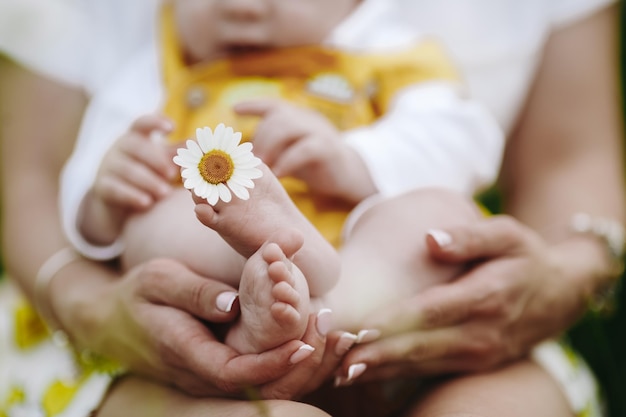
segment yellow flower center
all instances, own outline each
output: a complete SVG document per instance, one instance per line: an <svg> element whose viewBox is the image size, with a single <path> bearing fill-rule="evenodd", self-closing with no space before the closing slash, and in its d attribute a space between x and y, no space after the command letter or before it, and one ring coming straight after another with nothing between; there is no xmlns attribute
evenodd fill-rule
<svg viewBox="0 0 626 417"><path fill-rule="evenodd" d="M198 165L198 168L201 175L208 183L216 185L220 183L225 183L231 178L234 171L234 164L230 155L223 151L214 149L203 155Z"/></svg>

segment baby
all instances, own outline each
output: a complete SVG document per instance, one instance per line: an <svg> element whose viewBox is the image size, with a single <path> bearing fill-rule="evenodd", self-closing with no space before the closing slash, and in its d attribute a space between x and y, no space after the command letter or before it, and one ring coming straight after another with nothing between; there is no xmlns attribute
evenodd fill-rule
<svg viewBox="0 0 626 417"><path fill-rule="evenodd" d="M427 230L475 220L479 214L469 196L497 172L502 142L500 131L474 103L460 97L453 73L440 51L425 40L401 31L394 20L376 12L385 2L349 0L254 1L236 2L175 0L171 11L164 8L163 47L167 118L156 115L140 117L105 153L90 190L83 196L76 224L84 239L97 247L123 242L122 265L126 269L158 256L180 259L196 272L239 288L240 318L228 331L225 342L242 353L263 351L303 335L309 313L326 307L334 310L335 328L356 331L366 315L430 285L451 279L456 271L431 263L425 254ZM213 122L216 130L199 129L198 141L214 141L237 157L249 152L249 140L260 160L250 156L244 165L252 176L227 188L225 181L214 181L214 194L184 173L186 185L195 190L195 200L184 187L173 186L179 171L171 161L174 147L153 139L164 133L177 148L193 129ZM363 27L369 13L381 21L365 30L371 44L390 46L390 53L345 50L320 44L350 27ZM212 175L222 174L230 169L223 151ZM188 169L201 166L179 150L178 161ZM208 148L187 142L189 150L206 155ZM235 130L216 124L223 119L243 133L244 144ZM458 138L460 151L445 140ZM472 160L474 155L487 155L486 160ZM179 38L182 49L173 48Z"/></svg>

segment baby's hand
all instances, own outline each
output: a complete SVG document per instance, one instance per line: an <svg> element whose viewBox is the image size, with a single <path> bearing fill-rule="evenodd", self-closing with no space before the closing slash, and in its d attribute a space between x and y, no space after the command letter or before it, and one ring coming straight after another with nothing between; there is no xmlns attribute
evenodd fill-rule
<svg viewBox="0 0 626 417"><path fill-rule="evenodd" d="M159 135L169 133L172 129L172 123L164 117L159 115L146 115L136 120L130 128L128 132L121 136L105 155L97 174L93 189L94 196L100 199L107 207L134 211L147 209L160 199L167 195L171 188L171 181L178 175L178 170L171 160L174 154L173 148L168 147L158 139Z"/></svg>
<svg viewBox="0 0 626 417"><path fill-rule="evenodd" d="M261 120L254 135L254 151L272 170L278 177L293 176L306 182L312 192L333 196L353 198L358 202L363 196L350 196L351 191L355 189L355 181L369 177L364 164L354 150L343 141L337 128L324 116L318 112L294 105L285 101L260 99L239 103L233 108L237 114L259 116Z"/></svg>

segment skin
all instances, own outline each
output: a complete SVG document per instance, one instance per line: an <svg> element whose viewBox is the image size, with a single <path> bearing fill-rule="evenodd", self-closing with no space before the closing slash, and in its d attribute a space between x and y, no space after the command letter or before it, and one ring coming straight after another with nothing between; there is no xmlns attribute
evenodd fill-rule
<svg viewBox="0 0 626 417"><path fill-rule="evenodd" d="M539 91L555 82L558 86L569 78L555 75L566 69L550 58L587 28L587 35L599 37L592 47L577 45L576 55L596 58L574 61L608 83L567 100L561 106L544 109L555 117L527 110L520 122L519 139L513 140L511 146L544 146L551 140L570 142L577 134L564 119L575 103L584 117L574 118L595 120L593 140L598 140L594 152L575 152L568 154L576 163L555 166L529 157L533 152L509 152L505 166L514 158L522 158L504 177L514 176L519 181L530 169L544 174L534 176L535 183L541 179L555 194L562 184L577 183L575 196L587 196L576 201L552 199L547 192L538 193L533 201L533 181L512 184L514 192L509 210L540 231L540 235L511 218L493 218L474 228L447 230L455 243L442 251L433 242L429 243L433 256L447 262L488 257L491 261L454 284L416 296L412 303L420 308L400 305L372 318L384 335L379 341L358 347L349 354L344 365L366 361L369 365L363 379L402 374L403 358L410 357L411 371L447 372L448 344L443 344L430 355L419 354L429 350L421 340L425 336L432 342L437 329L456 328L461 336L454 340L486 340L479 348L460 348L466 352L473 352L482 370L511 359L530 348L529 341L558 334L581 313L585 296L597 285L595 272L607 270L607 262L600 245L592 239L564 237L547 233L555 225L553 212L568 207L622 219L622 177L611 169L591 170L594 180L572 181L585 155L599 156L597 147L612 149L619 143L614 77L610 66L614 56L612 32L614 14L600 13L586 22L561 31L550 39L548 53L538 75L545 80L531 97L528 106L529 110L548 99ZM32 278L40 264L65 244L58 224L55 200L58 169L68 150L84 101L82 94L18 69L5 67L0 78L3 104L3 117L13 114L30 115L48 123L43 125L65 127L48 131L46 140L28 123L2 123L3 150L4 236L7 266L27 294L32 294ZM114 272L82 261L65 268L56 277L51 288L50 301L59 319L77 340L89 341L99 331L86 325L106 323L106 305L113 306L115 297ZM327 360L319 366L319 356L312 357L298 365L298 371L276 381L284 383L283 388L270 384L264 395L288 399L312 388L307 382L319 383L320 374L327 373L337 359L333 349L326 348ZM468 307L470 292L462 291L475 286L493 300L495 320L486 320ZM157 351L149 342L146 346L160 364L145 364L158 374L168 364L167 356L183 346L189 339L170 333L172 352ZM500 300L518 288L532 299L535 307L514 308ZM201 281L209 310L222 319L212 301L224 288L205 280ZM503 344L501 335L510 319L517 323L505 334L532 333L514 338L514 350ZM49 106L44 113L32 103L54 102L54 109L70 110L61 119L53 117ZM412 315L423 319L407 322L403 331L395 331L394 319ZM28 178L30 188L10 184L8 173L14 178ZM618 166L607 162L619 158L620 152L605 151L608 158L601 163L604 167ZM553 122L549 135L539 120L545 117ZM526 291L532 282L540 282L545 291ZM605 102L609 110L603 113L589 103ZM91 300L96 308L88 308L83 295L96 292ZM554 314L548 317L538 315L547 305ZM482 337L496 322L493 339ZM515 280L501 279L490 287L487 282L511 275ZM137 398L138 392L128 390L128 399ZM157 268L138 270L147 276ZM527 273L510 275L522 266ZM128 332L126 340L134 340L138 335ZM182 267L167 263L179 274ZM115 341L109 331L101 337ZM54 155L60 158L42 158L38 155ZM456 361L457 370L463 370L462 362ZM32 195L37 195L38 204L32 204ZM129 304L142 305L131 297ZM42 153L30 152L36 145ZM586 133L579 143L583 144L588 137ZM150 321L141 324L150 329ZM8 141L7 137L25 139ZM321 347L313 354L320 356ZM38 89L25 88L36 84Z"/></svg>

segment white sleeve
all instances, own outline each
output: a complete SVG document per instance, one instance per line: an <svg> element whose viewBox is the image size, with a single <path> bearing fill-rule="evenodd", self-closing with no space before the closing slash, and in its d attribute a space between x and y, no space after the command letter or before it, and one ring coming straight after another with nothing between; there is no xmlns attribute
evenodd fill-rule
<svg viewBox="0 0 626 417"><path fill-rule="evenodd" d="M611 4L617 3L617 0L557 0L549 3L550 5L551 20L553 25L557 27L566 25L586 17Z"/></svg>
<svg viewBox="0 0 626 417"><path fill-rule="evenodd" d="M61 174L60 197L60 208L64 230L69 240L78 252L89 258L99 260L111 259L121 255L123 248L123 243L120 239L108 246L99 246L89 243L80 233L77 225L78 215L82 201L94 182L102 157L110 147L129 127L139 116L154 112L158 108L163 96L160 71L154 63L157 59L156 45L152 44L128 62L125 67L121 67L116 76L111 78L111 83L94 95L86 111L77 143Z"/></svg>
<svg viewBox="0 0 626 417"><path fill-rule="evenodd" d="M432 82L410 87L400 92L391 104L390 111L374 124L346 132L344 138L363 158L380 193L384 195L393 195L420 187L443 187L471 196L494 181L499 171L504 144L504 134L495 120L487 110L475 102L461 97L452 85L441 82Z"/></svg>
<svg viewBox="0 0 626 417"><path fill-rule="evenodd" d="M87 55L91 49L87 46L92 44L92 31L89 30L88 17L84 10L75 3L68 0L1 0L0 5L0 51L31 70L68 84L78 86L84 86L85 80Z"/></svg>

